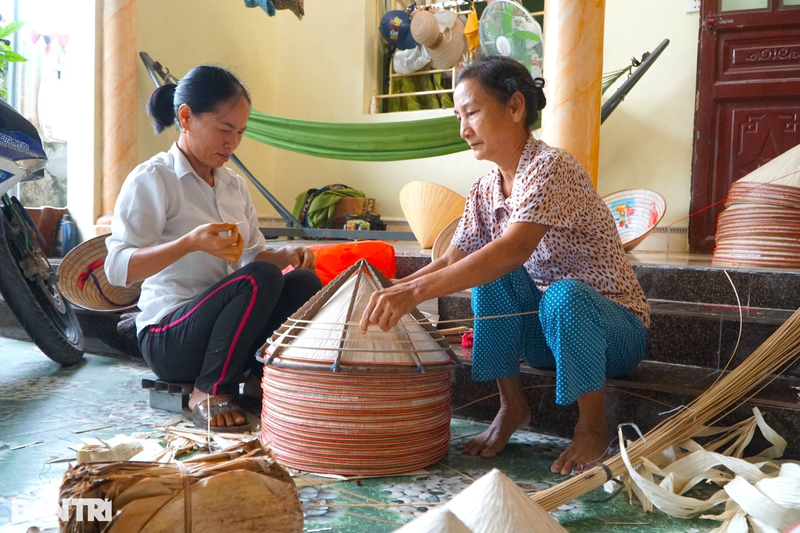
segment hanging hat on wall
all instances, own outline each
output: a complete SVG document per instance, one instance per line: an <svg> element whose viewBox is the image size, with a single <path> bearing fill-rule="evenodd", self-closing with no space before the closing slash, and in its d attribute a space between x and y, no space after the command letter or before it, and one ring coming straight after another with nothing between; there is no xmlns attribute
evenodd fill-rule
<svg viewBox="0 0 800 533"><path fill-rule="evenodd" d="M68 253L59 266L58 271L59 278L58 287L69 302L81 308L102 312L123 312L135 309L137 304L141 288L141 283L135 283L128 287L118 287L110 284L104 273L104 262L107 256L106 238L110 235L106 234L85 241Z"/></svg>
<svg viewBox="0 0 800 533"><path fill-rule="evenodd" d="M451 68L462 60L465 50L464 23L457 17L453 20L453 27L446 29L443 34L440 30L439 21L435 15L427 10L416 10L411 21L411 33L416 42L424 46L432 58L433 69L444 69Z"/></svg>
<svg viewBox="0 0 800 533"><path fill-rule="evenodd" d="M380 34L387 43L401 50L406 50L415 48L417 44L411 34L411 20L406 12L401 10L393 10L386 13L382 18L379 27Z"/></svg>

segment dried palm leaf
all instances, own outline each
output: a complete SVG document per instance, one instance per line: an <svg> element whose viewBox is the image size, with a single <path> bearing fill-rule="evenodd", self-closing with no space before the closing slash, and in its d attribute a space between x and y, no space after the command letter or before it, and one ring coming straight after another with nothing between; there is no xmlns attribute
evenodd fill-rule
<svg viewBox="0 0 800 533"><path fill-rule="evenodd" d="M712 442L703 447L691 440L676 446L671 454L674 462L657 464L645 457L641 466L635 469L630 461L620 432L621 455L628 469L622 480L632 487L645 510L651 510L653 506L670 515L680 518L687 518L725 503L725 510L720 514L708 514L701 517L723 522L714 532L748 532L751 524L754 531L782 531L800 519L800 464L786 463L779 468L768 460L782 455L787 442L767 425L757 408L753 417L731 428L723 428L717 431L727 433L726 437ZM749 444L757 427L773 446L755 457L744 459L726 454L737 453ZM685 496L686 492L702 482L717 484L723 488L706 500ZM728 443L725 439L737 441L721 453L712 451ZM662 477L661 483L655 483L654 476ZM704 435L714 434L712 430L703 430Z"/></svg>
<svg viewBox="0 0 800 533"><path fill-rule="evenodd" d="M103 463L86 463L66 471L59 498L98 498L112 500L112 522L78 521L76 507L70 507L69 518L59 524L61 532L89 533L102 532L148 533L173 531L301 532L303 526L302 511L294 484L287 472L277 464L257 440L239 443L219 453L178 463L113 462Z"/></svg>

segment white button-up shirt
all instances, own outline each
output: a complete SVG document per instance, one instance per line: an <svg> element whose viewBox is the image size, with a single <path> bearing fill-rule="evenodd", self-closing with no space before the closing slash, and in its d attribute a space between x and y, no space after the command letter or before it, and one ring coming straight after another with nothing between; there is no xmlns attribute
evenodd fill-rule
<svg viewBox="0 0 800 533"><path fill-rule="evenodd" d="M239 223L239 231L244 243L244 251L238 263L231 263L204 252L190 253L158 273L144 280L138 306L142 311L136 320L137 332L160 320L242 266L251 262L265 249L265 240L258 227L258 218L244 179L226 167L213 170L214 188L210 186L195 173L191 165L175 143L168 152L163 152L136 167L125 180L117 200L111 225L112 234L106 241L108 252L104 267L109 283L118 286L125 286L128 275L128 263L135 250L174 241L200 226L209 223Z"/></svg>

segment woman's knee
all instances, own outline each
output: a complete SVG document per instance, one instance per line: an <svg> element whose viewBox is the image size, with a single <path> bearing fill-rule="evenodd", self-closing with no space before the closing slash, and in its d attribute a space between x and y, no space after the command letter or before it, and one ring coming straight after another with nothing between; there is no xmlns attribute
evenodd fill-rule
<svg viewBox="0 0 800 533"><path fill-rule="evenodd" d="M532 306L534 310L539 296L538 291L524 268L520 268L494 281L484 285L473 287L471 291L471 299L473 311L476 316L483 316L487 314L514 313L529 310Z"/></svg>
<svg viewBox="0 0 800 533"><path fill-rule="evenodd" d="M297 269L290 272L284 276L284 290L296 295L305 302L322 289L323 285L319 278L314 271L307 269Z"/></svg>
<svg viewBox="0 0 800 533"><path fill-rule="evenodd" d="M246 265L237 271L238 274L247 278L251 281L255 283L257 287L266 287L272 290L276 289L280 290L283 286L284 281L282 271L276 264L266 261L255 261Z"/></svg>
<svg viewBox="0 0 800 533"><path fill-rule="evenodd" d="M555 308L578 303L586 303L591 301L591 293L593 290L581 281L570 279L556 281L546 289L541 301L541 306L548 308Z"/></svg>

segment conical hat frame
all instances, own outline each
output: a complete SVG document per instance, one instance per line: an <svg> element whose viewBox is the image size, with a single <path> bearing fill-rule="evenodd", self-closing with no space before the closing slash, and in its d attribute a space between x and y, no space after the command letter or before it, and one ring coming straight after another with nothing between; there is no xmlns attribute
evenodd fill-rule
<svg viewBox="0 0 800 533"><path fill-rule="evenodd" d="M353 275L357 276L345 322L349 323L355 319L351 316L360 283L366 282L367 275L382 288L392 287L392 282L365 259L361 259L338 276L321 290L287 320L260 349L257 355L258 360L274 367L301 370L317 370L328 369L333 372L358 373L385 373L392 374L415 373L425 373L426 367L441 369L441 364L423 364L414 350L396 350L408 355L414 367L354 365L340 362L342 351L348 351L344 347L348 325L344 324L340 346L340 350L335 357L335 363L330 366L324 363L294 363L280 360L280 355L288 345L278 344L272 354L268 354L267 350L270 345L277 342L281 336L293 338L303 329L303 324L311 320L333 296ZM436 342L450 358L452 363L461 368L461 363L449 344L439 332L416 307L409 314L430 336L432 341Z"/></svg>

